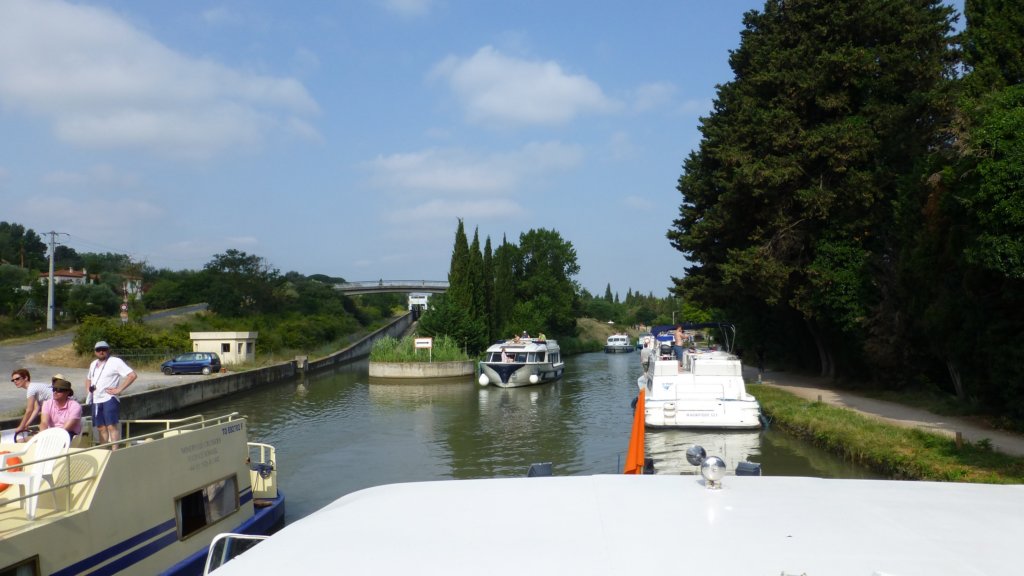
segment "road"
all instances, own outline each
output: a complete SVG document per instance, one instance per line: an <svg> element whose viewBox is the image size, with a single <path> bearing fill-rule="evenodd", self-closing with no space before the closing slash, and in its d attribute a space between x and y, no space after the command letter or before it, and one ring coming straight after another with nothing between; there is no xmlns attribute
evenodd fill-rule
<svg viewBox="0 0 1024 576"><path fill-rule="evenodd" d="M48 381L54 374L61 373L73 384L76 399L81 402L85 401L84 383L87 372L86 368L44 366L33 360L34 356L44 351L71 343L75 333L71 330L41 339L13 344L0 344L0 370L5 370L4 375L8 376L16 368L26 368L31 373L33 381ZM209 377L200 375L180 375L168 376L156 371L137 371L138 380L124 393L128 395L141 392L153 387L166 387ZM4 386L0 386L0 425L12 418L20 417L26 403L25 391L16 387L11 382ZM206 303L153 313L144 317L143 322L150 321L176 315L192 314L206 309Z"/></svg>

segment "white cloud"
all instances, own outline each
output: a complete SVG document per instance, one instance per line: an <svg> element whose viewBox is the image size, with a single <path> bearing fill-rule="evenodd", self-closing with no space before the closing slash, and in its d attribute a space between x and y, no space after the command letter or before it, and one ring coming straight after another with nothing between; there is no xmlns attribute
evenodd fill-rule
<svg viewBox="0 0 1024 576"><path fill-rule="evenodd" d="M295 70L299 73L308 73L320 69L320 59L316 52L306 48L297 48L292 57L292 63Z"/></svg>
<svg viewBox="0 0 1024 576"><path fill-rule="evenodd" d="M469 199L457 201L445 200L429 200L418 205L399 209L388 212L384 219L395 224L406 224L424 221L439 221L450 220L453 214L472 222L497 218L510 218L524 213L523 208L513 199L500 197L491 199Z"/></svg>
<svg viewBox="0 0 1024 576"><path fill-rule="evenodd" d="M201 17L206 23L216 25L233 23L238 21L238 16L224 7L217 7L205 10L201 13Z"/></svg>
<svg viewBox="0 0 1024 576"><path fill-rule="evenodd" d="M552 142L528 143L521 149L513 152L481 155L457 149L433 149L417 152L378 157L369 164L375 185L395 191L430 191L446 193L494 194L515 191L524 181L577 166L582 162L583 152L578 146Z"/></svg>
<svg viewBox="0 0 1024 576"><path fill-rule="evenodd" d="M712 99L692 99L683 102L678 108L678 112L683 115L689 116L693 116L710 114L714 105Z"/></svg>
<svg viewBox="0 0 1024 576"><path fill-rule="evenodd" d="M109 10L52 0L8 0L0 4L0 104L9 109L25 111L50 120L57 138L69 144L85 148L146 149L164 155L204 158L234 148L259 146L268 135L295 118L318 113L318 106L299 81L236 71L217 63L176 53Z"/></svg>
<svg viewBox="0 0 1024 576"><path fill-rule="evenodd" d="M634 157L637 153L637 148L628 134L623 132L615 132L611 137L609 143L609 148L611 157L616 160L622 160Z"/></svg>
<svg viewBox="0 0 1024 576"><path fill-rule="evenodd" d="M251 236L234 236L225 238L226 244L237 247L254 246L259 244L258 238Z"/></svg>
<svg viewBox="0 0 1024 576"><path fill-rule="evenodd" d="M653 209L656 205L648 197L629 195L624 200L624 204L630 208L639 211L647 211Z"/></svg>
<svg viewBox="0 0 1024 576"><path fill-rule="evenodd" d="M429 13L432 5L432 0L381 0L380 5L387 11L400 16L409 18L423 16Z"/></svg>
<svg viewBox="0 0 1024 576"><path fill-rule="evenodd" d="M405 226L450 221L453 214L471 220L480 220L515 217L528 212L537 191L543 189L545 181L557 174L582 164L583 154L579 147L558 142L529 143L516 151L483 155L459 149L432 149L416 152L379 157L368 164L373 184L399 199L384 217L389 222Z"/></svg>
<svg viewBox="0 0 1024 576"><path fill-rule="evenodd" d="M671 100L676 90L675 86L670 83L663 82L642 85L634 90L633 99L633 108L635 111L642 112L661 107L667 105Z"/></svg>
<svg viewBox="0 0 1024 576"><path fill-rule="evenodd" d="M447 80L450 88L466 108L466 114L470 121L485 124L514 125L553 125L564 124L583 114L611 112L620 108L621 104L605 96L600 87L586 76L568 74L555 62L527 61L506 56L489 46L485 46L469 58L448 57L435 66L432 75Z"/></svg>
<svg viewBox="0 0 1024 576"><path fill-rule="evenodd" d="M43 182L49 185L62 188L74 187L79 188L95 188L124 190L138 187L139 179L136 175L122 172L111 166L103 164L94 166L83 172L79 172L59 170L48 173L43 176Z"/></svg>

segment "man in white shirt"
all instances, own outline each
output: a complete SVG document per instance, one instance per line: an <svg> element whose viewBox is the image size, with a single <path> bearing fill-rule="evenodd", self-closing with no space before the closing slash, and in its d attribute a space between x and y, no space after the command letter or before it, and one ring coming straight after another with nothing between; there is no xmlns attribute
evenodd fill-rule
<svg viewBox="0 0 1024 576"><path fill-rule="evenodd" d="M91 393L93 408L93 425L98 431L101 443L115 442L121 439L120 431L119 396L136 380L137 374L120 358L110 356L110 345L105 341L99 341L94 345L95 360L91 363L86 380L87 390Z"/></svg>

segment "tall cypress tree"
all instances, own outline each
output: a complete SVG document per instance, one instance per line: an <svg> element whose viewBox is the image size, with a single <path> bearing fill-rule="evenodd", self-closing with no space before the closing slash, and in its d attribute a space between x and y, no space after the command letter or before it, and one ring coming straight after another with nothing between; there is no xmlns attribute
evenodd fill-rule
<svg viewBox="0 0 1024 576"><path fill-rule="evenodd" d="M480 319L484 326L489 326L489 321L485 291L484 276L484 265L479 238L478 228L474 228L474 235L469 247L468 286L471 295L469 311L475 317ZM486 332L480 336L486 341L489 335L489 327Z"/></svg>
<svg viewBox="0 0 1024 576"><path fill-rule="evenodd" d="M499 333L496 325L495 312L495 275L494 260L490 237L488 236L485 242L483 257L484 300L486 308L489 341L497 340Z"/></svg>
<svg viewBox="0 0 1024 576"><path fill-rule="evenodd" d="M470 257L468 241L465 231L463 219L459 218L454 243L449 272L449 288L447 292L447 297L455 305L460 306L463 310L472 311L472 296L470 270Z"/></svg>
<svg viewBox="0 0 1024 576"><path fill-rule="evenodd" d="M512 310L516 301L516 290L515 271L518 254L516 247L508 242L507 237L503 236L501 244L495 252L494 263L495 274L494 297L494 312L493 323L498 337L507 336L513 329L510 322Z"/></svg>

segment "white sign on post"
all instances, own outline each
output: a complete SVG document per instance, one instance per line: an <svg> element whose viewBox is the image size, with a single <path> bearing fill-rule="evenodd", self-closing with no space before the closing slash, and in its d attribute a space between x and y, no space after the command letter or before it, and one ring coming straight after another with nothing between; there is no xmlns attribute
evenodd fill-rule
<svg viewBox="0 0 1024 576"><path fill-rule="evenodd" d="M426 348L429 352L428 361L432 362L432 338L428 337L423 338L414 338L414 345L417 350L422 348Z"/></svg>

